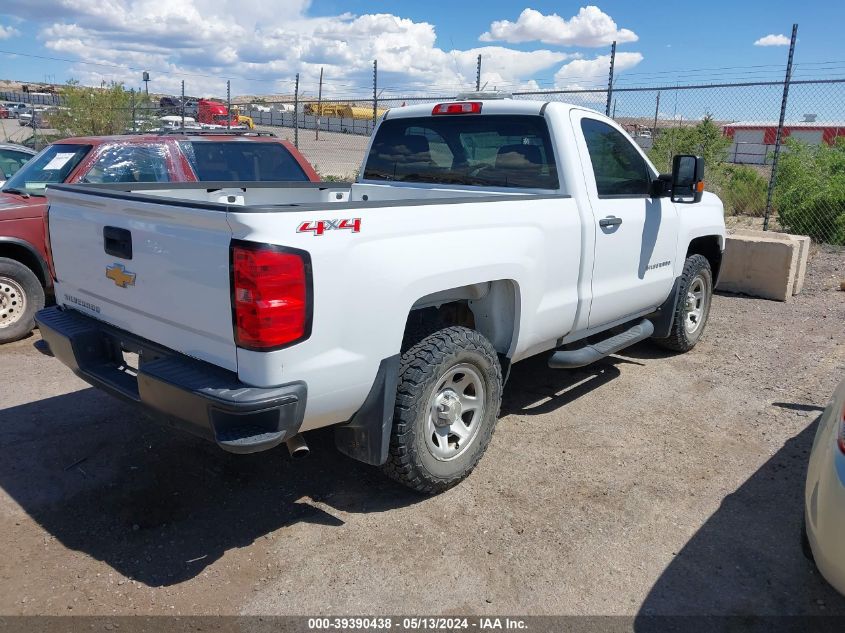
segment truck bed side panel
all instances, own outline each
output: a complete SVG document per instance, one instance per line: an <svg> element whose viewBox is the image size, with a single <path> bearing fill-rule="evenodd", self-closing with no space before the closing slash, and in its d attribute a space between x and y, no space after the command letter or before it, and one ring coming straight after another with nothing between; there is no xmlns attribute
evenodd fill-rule
<svg viewBox="0 0 845 633"><path fill-rule="evenodd" d="M542 197L532 200L417 205L411 201L391 206L357 209L351 203L320 212L288 213L229 213L234 238L280 244L310 251L313 268L314 290L314 319L311 337L303 343L276 352L259 353L238 349L239 378L252 385L280 384L293 379L304 379L310 387L304 430L347 420L361 405L374 381L380 361L398 353L408 313L418 299L443 290L490 281L509 280L515 285L517 336L506 351L514 360L555 346L555 341L572 327L578 302L577 287L581 249L580 221L575 201L567 197ZM313 232L296 233L301 222L361 218L360 231L330 230L317 237Z"/></svg>

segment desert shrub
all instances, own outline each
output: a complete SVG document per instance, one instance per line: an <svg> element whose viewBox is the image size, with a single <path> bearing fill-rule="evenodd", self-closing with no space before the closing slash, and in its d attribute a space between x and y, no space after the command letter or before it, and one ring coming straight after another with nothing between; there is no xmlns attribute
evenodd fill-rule
<svg viewBox="0 0 845 633"><path fill-rule="evenodd" d="M792 233L807 235L818 241L835 244L845 244L845 139L839 137L832 146L824 144L812 145L787 138L785 150L781 153L775 187L774 206L782 226Z"/></svg>
<svg viewBox="0 0 845 633"><path fill-rule="evenodd" d="M743 215L757 217L762 217L765 212L768 185L768 181L758 171L751 167L742 165L722 165L715 179L716 191L722 200L727 215Z"/></svg>

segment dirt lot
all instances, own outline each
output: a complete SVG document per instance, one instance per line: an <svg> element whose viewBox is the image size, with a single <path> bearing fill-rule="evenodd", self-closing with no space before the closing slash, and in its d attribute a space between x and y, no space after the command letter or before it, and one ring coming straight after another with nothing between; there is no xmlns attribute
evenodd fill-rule
<svg viewBox="0 0 845 633"><path fill-rule="evenodd" d="M432 499L415 496L334 450L331 433L311 434L312 457L293 464L283 449L252 456L231 456L201 441L154 426L129 407L87 387L58 362L38 352L38 336L0 348L0 529L4 543L0 566L0 614L244 614L389 613L646 614L669 613L770 614L845 614L845 600L830 589L802 556L798 541L804 468L819 412L845 370L845 293L836 290L845 272L845 253L815 251L804 293L788 304L731 296L716 296L706 337L691 354L673 357L645 344L579 372L548 371L542 358L515 365L494 442L476 472L458 488Z"/></svg>

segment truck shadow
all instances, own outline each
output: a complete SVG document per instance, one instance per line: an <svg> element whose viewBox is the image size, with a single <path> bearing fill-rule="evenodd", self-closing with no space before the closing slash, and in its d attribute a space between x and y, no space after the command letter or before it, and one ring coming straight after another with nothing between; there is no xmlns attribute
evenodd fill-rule
<svg viewBox="0 0 845 633"><path fill-rule="evenodd" d="M818 422L817 420L792 438L735 491L725 497L720 506L675 556L652 587L640 608L634 630L642 632L666 630L670 623L663 616L715 615L736 617L734 630L750 630L753 620L743 622L742 617L769 615L845 615L845 599L829 586L802 553L800 531L803 509L803 490L807 462ZM731 630L731 621L715 622L686 617L676 623L684 630L703 630L716 624ZM760 622L761 630L772 630L769 626L780 622ZM802 630L807 622L794 622Z"/></svg>
<svg viewBox="0 0 845 633"><path fill-rule="evenodd" d="M550 370L547 364L547 356L542 355L530 358L514 365L504 390L500 416L504 416L509 414L534 415L544 414L562 407L610 382L620 376L621 372L616 365L631 361L615 356L607 357L589 366L572 370Z"/></svg>
<svg viewBox="0 0 845 633"><path fill-rule="evenodd" d="M84 553L111 566L120 574L151 586L168 586L195 577L230 549L248 546L258 539L283 527L302 522L333 526L343 526L344 520L332 512L371 513L410 505L425 499L384 478L378 470L359 463L335 451L332 430L309 433L312 456L293 463L284 447L256 455L233 456L206 442L149 421L131 405L120 403L97 390L90 388L0 411L3 429L0 439L0 486L22 509L65 547Z"/></svg>

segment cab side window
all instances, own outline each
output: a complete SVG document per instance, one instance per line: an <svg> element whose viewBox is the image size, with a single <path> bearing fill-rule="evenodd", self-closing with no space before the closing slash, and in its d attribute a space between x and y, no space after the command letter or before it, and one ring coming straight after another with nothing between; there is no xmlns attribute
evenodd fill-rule
<svg viewBox="0 0 845 633"><path fill-rule="evenodd" d="M163 144L140 145L126 144L109 146L105 148L85 176L81 178L81 182L98 184L107 183L158 182L167 182L171 180L167 164L167 147Z"/></svg>
<svg viewBox="0 0 845 633"><path fill-rule="evenodd" d="M652 179L652 175L646 162L628 138L613 127L599 120L583 118L581 125L592 164L599 196L628 197L648 196Z"/></svg>
<svg viewBox="0 0 845 633"><path fill-rule="evenodd" d="M0 172L8 178L15 174L21 167L33 157L33 155L12 150L0 149Z"/></svg>

